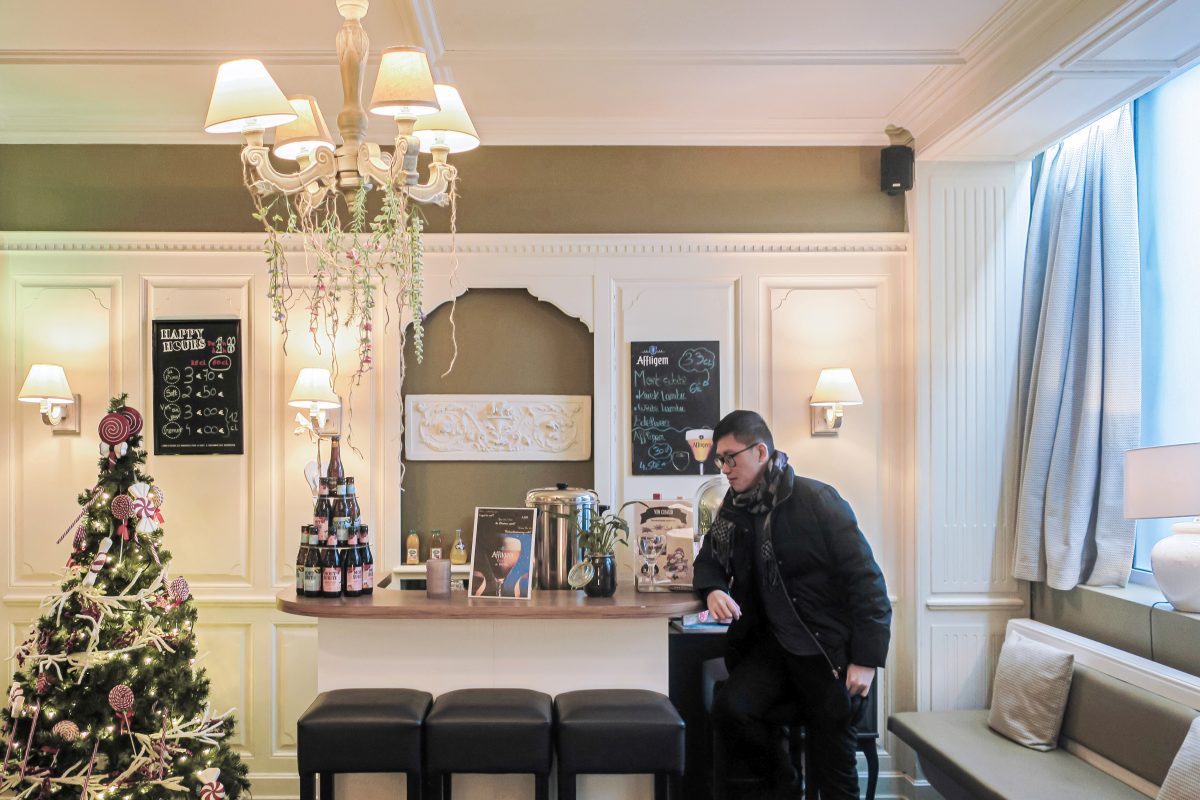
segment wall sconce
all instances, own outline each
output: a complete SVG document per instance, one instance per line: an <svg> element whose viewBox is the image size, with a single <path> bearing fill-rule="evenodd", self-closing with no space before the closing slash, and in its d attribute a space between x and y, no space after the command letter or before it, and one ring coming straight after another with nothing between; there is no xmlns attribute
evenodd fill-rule
<svg viewBox="0 0 1200 800"><path fill-rule="evenodd" d="M327 411L341 407L340 399L332 389L330 370L322 368L303 368L299 373L287 405L308 410L308 418L297 412L296 418L298 426L294 432L298 434L307 430L311 436L321 437L327 422Z"/></svg>
<svg viewBox="0 0 1200 800"><path fill-rule="evenodd" d="M863 401L851 370L847 368L829 368L822 371L810 400L811 412L811 436L837 436L843 420L843 407L847 405L861 405Z"/></svg>
<svg viewBox="0 0 1200 800"><path fill-rule="evenodd" d="M58 365L42 364L33 364L18 395L18 401L29 403L38 403L43 423L52 428L55 435L78 435L80 431L80 395L72 393L66 378L64 368ZM68 406L75 406L73 412Z"/></svg>

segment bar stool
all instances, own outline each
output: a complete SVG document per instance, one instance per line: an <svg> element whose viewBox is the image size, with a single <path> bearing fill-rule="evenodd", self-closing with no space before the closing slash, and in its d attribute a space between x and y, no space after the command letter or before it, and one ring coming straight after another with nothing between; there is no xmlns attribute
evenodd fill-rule
<svg viewBox="0 0 1200 800"><path fill-rule="evenodd" d="M532 690L484 688L451 691L438 696L426 719L426 765L432 783L441 782L443 800L451 800L451 778L454 773L477 773L498 774L533 773L537 800L549 800L549 777L552 761L552 701L549 695Z"/></svg>
<svg viewBox="0 0 1200 800"><path fill-rule="evenodd" d="M613 689L575 691L559 694L555 699L555 723L558 760L558 800L573 800L576 796L576 777L580 774L655 774L655 800L682 799L681 780L685 767L685 723L667 696L654 691Z"/></svg>
<svg viewBox="0 0 1200 800"><path fill-rule="evenodd" d="M728 758L719 733L711 721L711 713L716 692L728 678L728 671L723 657L703 662L703 693L705 710L709 713L710 738L713 750L712 761L714 798L723 798L727 794L728 770ZM875 800L879 772L877 716L876 679L862 705L861 723L857 731L857 750L863 754L867 767L867 782L865 800ZM801 710L796 703L786 703L769 711L766 722L787 728L789 751L798 772L803 776L806 739ZM817 787L806 781L804 797L814 799L818 797Z"/></svg>
<svg viewBox="0 0 1200 800"><path fill-rule="evenodd" d="M297 755L301 800L314 800L314 778L320 774L320 800L334 800L334 775L338 773L401 772L406 774L408 800L422 800L423 766L422 726L433 697L427 692L405 689L368 688L364 689L343 689L321 693L301 716L297 724Z"/></svg>

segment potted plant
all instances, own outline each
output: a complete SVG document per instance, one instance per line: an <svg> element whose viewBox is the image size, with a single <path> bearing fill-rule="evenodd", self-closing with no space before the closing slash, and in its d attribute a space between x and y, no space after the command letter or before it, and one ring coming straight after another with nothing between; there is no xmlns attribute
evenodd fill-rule
<svg viewBox="0 0 1200 800"><path fill-rule="evenodd" d="M621 514L624 509L638 501L630 501L614 511L610 511L608 506L599 505L599 514L592 516L586 528L580 525L578 516L556 515L568 519L584 552L584 559L572 569L567 581L576 588L582 588L589 597L608 597L615 593L616 587L615 547L619 542L628 546L629 525Z"/></svg>

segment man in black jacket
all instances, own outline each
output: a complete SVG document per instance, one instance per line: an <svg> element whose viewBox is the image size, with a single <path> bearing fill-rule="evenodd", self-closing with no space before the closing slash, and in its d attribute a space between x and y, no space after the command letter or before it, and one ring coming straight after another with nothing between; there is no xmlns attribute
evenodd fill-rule
<svg viewBox="0 0 1200 800"><path fill-rule="evenodd" d="M791 796L796 775L763 717L769 710L793 698L800 704L811 745L810 779L820 788L822 800L858 798L855 725L877 669L885 663L890 637L891 610L883 575L850 507L832 486L796 475L782 452L775 450L767 424L755 412L740 410L728 414L714 429L714 461L727 477L731 487L705 539L694 568L694 589L716 618L732 621L727 637L729 678L715 699L713 714L730 747L771 783L777 796Z"/></svg>

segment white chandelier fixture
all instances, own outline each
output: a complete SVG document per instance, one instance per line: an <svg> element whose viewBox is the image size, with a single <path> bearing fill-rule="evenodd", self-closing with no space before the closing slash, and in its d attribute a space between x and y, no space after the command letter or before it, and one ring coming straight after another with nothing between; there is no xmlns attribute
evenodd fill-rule
<svg viewBox="0 0 1200 800"><path fill-rule="evenodd" d="M401 338L413 323L418 357L421 343L422 233L424 223L419 204L450 205L453 227L457 169L448 163L448 154L477 148L480 140L457 91L452 86L434 83L425 51L415 46L385 48L369 104L365 110L361 98L369 50L369 39L361 23L370 0L335 0L344 21L336 40L345 103L336 119L342 144L334 143L314 96L299 94L285 96L260 60L243 58L219 65L204 130L211 133L242 133L244 181L256 206L255 218L264 224L273 316L286 328L289 312L304 304L310 334L336 336L338 329L357 324L360 374L371 367L373 312L377 290L392 298L401 316ZM392 118L398 127L393 154L366 140L368 112ZM306 256L305 280L293 285L282 237L292 234L302 237ZM367 197L372 188L381 192L381 210L368 220ZM418 152L431 154L428 179L419 183ZM273 166L270 156L298 162L294 173ZM273 149L265 146L265 131L276 128Z"/></svg>

